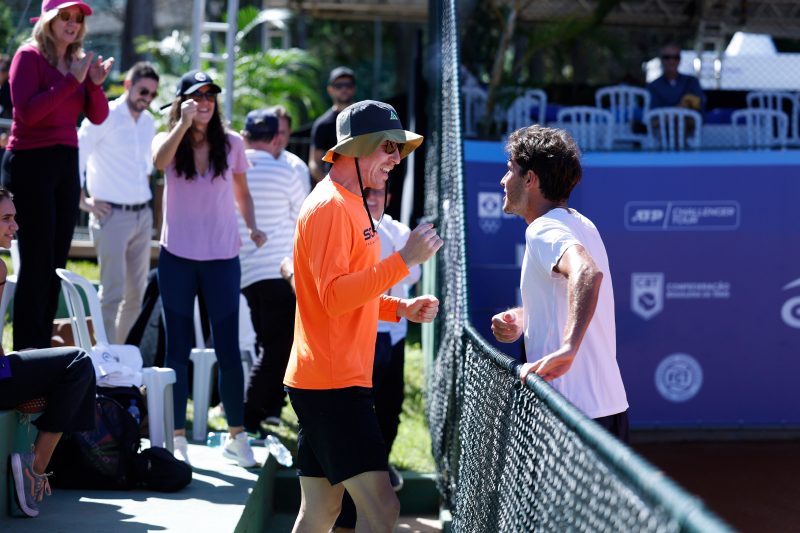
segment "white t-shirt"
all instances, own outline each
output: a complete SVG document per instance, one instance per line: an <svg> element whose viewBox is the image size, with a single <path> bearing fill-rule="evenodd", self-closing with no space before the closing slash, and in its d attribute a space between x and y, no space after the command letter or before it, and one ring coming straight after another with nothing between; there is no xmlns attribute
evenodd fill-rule
<svg viewBox="0 0 800 533"><path fill-rule="evenodd" d="M558 349L561 345L567 314L567 279L552 270L569 246L580 244L585 248L603 274L598 302L594 315L571 367L567 373L551 382L552 386L590 418L598 418L623 412L629 407L616 358L616 340L613 289L606 250L598 231L592 222L573 209L556 208L533 221L525 231L526 249L522 264L521 281L524 335L527 361L532 362Z"/></svg>

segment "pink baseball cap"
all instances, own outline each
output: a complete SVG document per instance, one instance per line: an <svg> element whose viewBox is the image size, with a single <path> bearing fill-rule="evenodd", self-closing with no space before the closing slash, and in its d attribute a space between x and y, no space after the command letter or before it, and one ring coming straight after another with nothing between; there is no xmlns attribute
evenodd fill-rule
<svg viewBox="0 0 800 533"><path fill-rule="evenodd" d="M90 6L81 0L74 1L54 0L42 0L41 15L37 17L30 18L30 22L34 23L38 21L40 17L44 16L48 12L62 9L73 6L78 6L85 17L91 15L93 11Z"/></svg>

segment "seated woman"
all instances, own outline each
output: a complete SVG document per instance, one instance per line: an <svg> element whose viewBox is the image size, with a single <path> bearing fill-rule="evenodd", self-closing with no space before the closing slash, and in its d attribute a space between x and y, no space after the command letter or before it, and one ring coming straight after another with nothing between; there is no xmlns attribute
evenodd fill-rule
<svg viewBox="0 0 800 533"><path fill-rule="evenodd" d="M63 432L85 431L93 429L95 424L95 373L90 357L78 348L61 348L41 349L10 353L5 355L0 346L0 410L14 409L21 404L37 398L45 398L46 405L41 415L33 423L39 430L31 453L11 453L11 466L17 500L21 509L27 516L34 517L39 515L38 504L50 490L46 469L55 448ZM15 218L16 212L11 193L0 185L0 247L9 249L13 237L18 228ZM7 268L4 262L0 261L0 298L6 282Z"/></svg>

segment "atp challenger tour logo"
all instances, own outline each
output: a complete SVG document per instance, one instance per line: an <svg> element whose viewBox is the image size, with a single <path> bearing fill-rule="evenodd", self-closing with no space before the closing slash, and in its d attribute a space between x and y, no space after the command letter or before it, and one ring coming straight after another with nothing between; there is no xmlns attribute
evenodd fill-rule
<svg viewBox="0 0 800 533"><path fill-rule="evenodd" d="M657 367L655 375L655 384L658 391L666 400L677 403L688 401L697 394L702 386L703 378L703 371L697 360L689 354L681 353L675 353L664 358Z"/></svg>

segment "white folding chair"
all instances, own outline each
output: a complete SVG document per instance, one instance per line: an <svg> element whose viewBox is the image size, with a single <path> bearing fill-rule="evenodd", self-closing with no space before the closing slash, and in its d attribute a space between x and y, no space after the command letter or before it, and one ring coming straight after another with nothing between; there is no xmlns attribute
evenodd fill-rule
<svg viewBox="0 0 800 533"><path fill-rule="evenodd" d="M612 113L615 122L614 133L614 142L636 143L643 147L647 141L647 135L634 132L634 124L638 118L644 117L649 110L650 104L650 93L645 89L622 84L600 88L595 93L595 105L599 108L606 109Z"/></svg>
<svg viewBox="0 0 800 533"><path fill-rule="evenodd" d="M785 91L752 91L747 94L747 107L750 109L762 109L783 112L787 115L788 121L788 126L786 136L785 143L789 145L800 145L800 96L796 93Z"/></svg>
<svg viewBox="0 0 800 533"><path fill-rule="evenodd" d="M217 360L215 350L207 347L202 327L199 300L195 297L194 308L194 318L195 346L190 353L190 358L194 365L192 391L194 410L194 418L192 430L192 438L197 441L205 440L208 424L208 419L207 415L210 404L211 389L213 378L213 368ZM255 333L253 329L249 307L245 297L240 294L239 336L241 357L244 376L244 390L247 390L250 371L256 360L255 347ZM206 412L206 416L201 415Z"/></svg>
<svg viewBox="0 0 800 533"><path fill-rule="evenodd" d="M529 89L522 95L516 98L512 103L506 113L507 131L509 134L520 128L528 126L534 123L544 125L546 118L547 96L543 90L539 89ZM538 106L538 115L536 120L532 121L530 115L531 111L534 106Z"/></svg>
<svg viewBox="0 0 800 533"><path fill-rule="evenodd" d="M557 117L558 126L569 132L582 151L607 150L612 149L614 134L614 118L611 112L603 109L585 106L576 106L559 110Z"/></svg>
<svg viewBox="0 0 800 533"><path fill-rule="evenodd" d="M15 294L15 290L18 277L20 270L20 258L19 253L18 242L15 238L11 243L10 253L12 262L13 274L8 274L6 278L6 283L0 301L0 333L4 329L5 317L9 306Z"/></svg>
<svg viewBox="0 0 800 533"><path fill-rule="evenodd" d="M466 86L462 88L464 131L465 137L475 137L478 133L478 126L485 113L486 100L487 96L485 91L481 88L476 86Z"/></svg>
<svg viewBox="0 0 800 533"><path fill-rule="evenodd" d="M731 120L736 129L737 146L755 149L784 148L787 143L787 134L789 122L788 116L782 111L768 109L752 108L738 110L732 113Z"/></svg>
<svg viewBox="0 0 800 533"><path fill-rule="evenodd" d="M651 110L645 115L644 120L648 132L647 137L647 147L653 149L659 149L667 151L679 151L689 148L699 149L701 145L702 118L699 112L679 107L667 107Z"/></svg>
<svg viewBox="0 0 800 533"><path fill-rule="evenodd" d="M61 280L62 290L70 317L71 326L76 345L89 353L94 345L88 327L84 304L78 288L84 293L89 307L89 314L92 318L94 337L97 343L104 343L113 347L109 341L103 323L100 303L96 288L83 277L68 270L59 268L55 270ZM142 380L147 390L147 403L151 446L163 447L172 452L174 427L173 385L176 381L176 375L173 369L150 367L142 369Z"/></svg>

